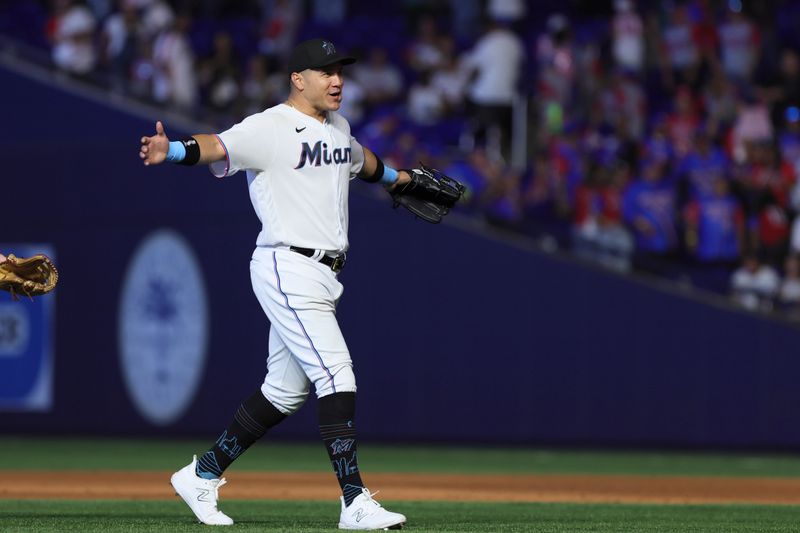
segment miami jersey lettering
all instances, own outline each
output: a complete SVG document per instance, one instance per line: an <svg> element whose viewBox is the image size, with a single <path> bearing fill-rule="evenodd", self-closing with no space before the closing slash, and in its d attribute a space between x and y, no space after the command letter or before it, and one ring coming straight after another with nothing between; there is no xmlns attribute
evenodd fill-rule
<svg viewBox="0 0 800 533"><path fill-rule="evenodd" d="M336 148L329 152L327 143L321 141L317 141L312 149L307 142L303 142L300 156L298 164L293 168L298 169L302 168L307 164L319 167L323 162L325 165L347 163L352 161L352 147L340 148Z"/></svg>
<svg viewBox="0 0 800 533"><path fill-rule="evenodd" d="M226 160L212 164L212 171L218 176L230 175L242 170L247 171L249 195L262 226L257 242L257 246L281 246L290 245L339 253L346 251L349 245L347 238L349 220L348 205L350 180L361 170L364 158L363 147L352 137L347 120L334 111L328 112L326 120L318 122L284 103L247 118L217 136L226 150Z"/></svg>

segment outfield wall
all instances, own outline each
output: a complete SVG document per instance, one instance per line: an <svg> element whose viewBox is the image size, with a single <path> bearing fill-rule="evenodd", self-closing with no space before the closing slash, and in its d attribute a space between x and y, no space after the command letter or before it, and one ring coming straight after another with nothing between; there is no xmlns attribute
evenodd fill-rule
<svg viewBox="0 0 800 533"><path fill-rule="evenodd" d="M351 254L340 278L346 287L338 315L354 359L359 389L359 433L372 440L633 446L800 447L800 331L789 326L591 269L549 255L509 245L451 225L428 226L394 210L360 183L351 200ZM243 175L218 181L205 170L168 166L144 169L137 156L139 137L153 130L152 119L65 93L0 68L0 86L5 99L0 147L5 172L1 183L2 243L52 245L63 279L54 296L52 315L29 327L28 335L49 334L52 341L52 379L30 384L49 394L45 407L6 403L0 412L0 433L216 436L242 399L258 386L264 373L268 326L250 289L248 261L258 229ZM0 398L19 393L31 367L8 343L33 302L12 303L0 295L0 387ZM315 407L309 404L273 433L280 439L315 438ZM173 136L189 133L166 125Z"/></svg>

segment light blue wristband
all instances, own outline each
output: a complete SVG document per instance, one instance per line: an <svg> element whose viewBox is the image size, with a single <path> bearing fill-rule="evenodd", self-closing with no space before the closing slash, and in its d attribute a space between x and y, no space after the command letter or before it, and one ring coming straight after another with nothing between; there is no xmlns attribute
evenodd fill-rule
<svg viewBox="0 0 800 533"><path fill-rule="evenodd" d="M392 185L397 181L398 177L398 171L388 166L384 166L384 171L382 177L380 178L380 182L386 185Z"/></svg>
<svg viewBox="0 0 800 533"><path fill-rule="evenodd" d="M169 148L166 156L166 160L172 162L179 162L183 160L186 156L186 149L184 145L181 141L171 141L169 144Z"/></svg>

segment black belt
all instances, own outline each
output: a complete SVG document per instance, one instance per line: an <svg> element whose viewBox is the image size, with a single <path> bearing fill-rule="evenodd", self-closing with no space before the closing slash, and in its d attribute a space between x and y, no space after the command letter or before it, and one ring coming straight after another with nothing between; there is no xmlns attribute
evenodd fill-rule
<svg viewBox="0 0 800 533"><path fill-rule="evenodd" d="M332 256L323 255L319 262L329 267L333 272L338 273L343 269L346 259L346 254L340 254L342 255ZM290 250L310 258L317 254L317 250L292 246L290 246Z"/></svg>

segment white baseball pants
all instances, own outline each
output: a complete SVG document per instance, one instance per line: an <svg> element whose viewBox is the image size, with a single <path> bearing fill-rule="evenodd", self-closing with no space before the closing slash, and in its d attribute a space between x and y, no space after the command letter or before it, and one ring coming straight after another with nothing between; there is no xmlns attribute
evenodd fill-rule
<svg viewBox="0 0 800 533"><path fill-rule="evenodd" d="M286 248L257 247L253 254L250 267L254 292L271 324L266 376L261 388L265 396L278 410L288 415L298 410L305 400L313 382L318 398L337 392L356 392L356 386L349 352L335 316L336 305L343 292L343 287L329 267Z"/></svg>

